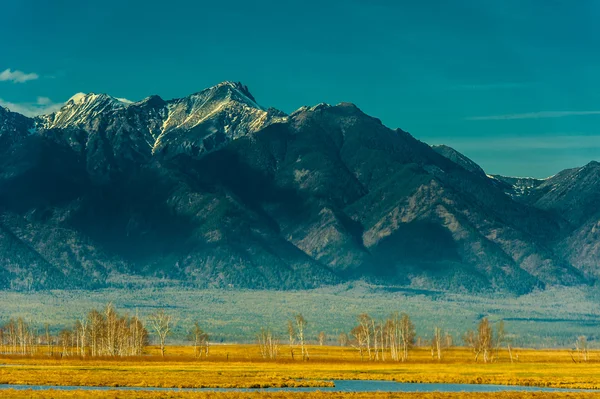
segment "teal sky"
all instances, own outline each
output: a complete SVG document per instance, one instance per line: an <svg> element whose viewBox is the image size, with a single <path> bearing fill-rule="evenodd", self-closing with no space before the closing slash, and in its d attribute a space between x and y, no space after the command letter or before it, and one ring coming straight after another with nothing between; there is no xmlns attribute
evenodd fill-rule
<svg viewBox="0 0 600 399"><path fill-rule="evenodd" d="M32 115L54 109L77 92L102 92L136 101L154 93L166 99L188 95L224 80L242 81L261 104L290 112L303 105L351 101L392 128L400 127L429 144L447 143L472 158L489 173L542 177L600 158L600 1L522 0L386 1L382 0L258 1L146 1L16 0L0 4L0 104Z"/></svg>

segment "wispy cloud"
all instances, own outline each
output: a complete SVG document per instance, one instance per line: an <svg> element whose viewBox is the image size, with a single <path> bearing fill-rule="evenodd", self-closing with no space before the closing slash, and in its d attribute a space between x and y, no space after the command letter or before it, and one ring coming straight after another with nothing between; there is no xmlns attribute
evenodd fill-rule
<svg viewBox="0 0 600 399"><path fill-rule="evenodd" d="M507 120L530 119L555 118L573 116L596 115L600 115L600 111L543 111L539 112L512 114L482 116L467 117L466 120L474 121L495 120Z"/></svg>
<svg viewBox="0 0 600 399"><path fill-rule="evenodd" d="M541 150L596 150L600 149L600 135L589 135L574 133L559 133L557 134L493 137L471 137L449 138L443 142L461 151L471 151L475 150L496 151Z"/></svg>
<svg viewBox="0 0 600 399"><path fill-rule="evenodd" d="M0 97L0 106L6 107L10 110L30 117L40 115L51 113L59 110L65 103L55 103L50 99L46 97L38 97L35 102L18 103L14 103L4 100Z"/></svg>
<svg viewBox="0 0 600 399"><path fill-rule="evenodd" d="M0 72L0 81L5 81L15 83L22 83L33 80L39 79L39 75L35 73L26 73L19 70L12 71L10 68Z"/></svg>

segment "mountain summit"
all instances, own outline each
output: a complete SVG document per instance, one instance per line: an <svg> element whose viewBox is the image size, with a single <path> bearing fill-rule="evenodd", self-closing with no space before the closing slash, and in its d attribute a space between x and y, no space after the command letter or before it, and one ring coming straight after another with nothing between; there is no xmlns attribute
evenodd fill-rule
<svg viewBox="0 0 600 399"><path fill-rule="evenodd" d="M18 289L89 288L168 279L195 286L267 288L303 288L357 279L389 284L450 290L524 292L550 285L590 284L598 277L598 216L593 205L600 190L596 163L522 188L520 179L487 176L477 164L448 146L430 147L400 129L391 130L350 103L303 107L289 115L261 106L242 83L225 82L181 99L165 100L156 95L134 103L102 94L81 94L73 97L58 112L32 119L0 109L0 252L0 286Z"/></svg>

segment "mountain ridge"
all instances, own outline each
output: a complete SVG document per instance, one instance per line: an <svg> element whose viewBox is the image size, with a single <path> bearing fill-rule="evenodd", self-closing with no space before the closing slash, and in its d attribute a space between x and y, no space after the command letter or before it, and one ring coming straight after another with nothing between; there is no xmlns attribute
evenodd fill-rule
<svg viewBox="0 0 600 399"><path fill-rule="evenodd" d="M7 287L51 288L62 287L99 287L129 276L165 277L195 286L237 286L251 288L304 288L356 279L426 288L477 291L495 290L522 293L550 285L592 284L600 273L595 264L598 255L593 207L600 179L593 164L582 183L562 181L552 178L521 191L523 180L488 176L477 164L450 147L431 147L401 129L392 130L351 103L302 107L289 114L260 106L244 84L225 82L183 98L166 101L155 95L131 104L106 95L87 94L70 101L55 114L30 119L0 109L0 246L18 248L0 262L0 285ZM26 259L43 259L40 267L54 278L32 283ZM573 199L569 203L553 197L548 181L552 181ZM586 206L576 217L565 217L564 210L574 210L581 199ZM590 243L578 251L578 236Z"/></svg>

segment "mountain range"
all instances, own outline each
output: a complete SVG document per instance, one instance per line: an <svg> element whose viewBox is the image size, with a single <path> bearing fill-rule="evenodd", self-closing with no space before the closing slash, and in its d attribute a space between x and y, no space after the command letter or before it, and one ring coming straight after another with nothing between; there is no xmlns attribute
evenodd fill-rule
<svg viewBox="0 0 600 399"><path fill-rule="evenodd" d="M474 292L499 291L519 294L553 285L593 284L600 275L600 165L596 162L543 179L490 176L472 160L448 146L429 146L401 129L390 129L352 104L305 106L290 114L260 106L245 85L225 82L187 97L166 101L155 95L134 103L104 94L77 94L55 113L31 118L0 108L0 288L23 290L77 288L89 289L147 281L156 283L167 280L196 287L299 289L360 279L382 284Z"/></svg>

